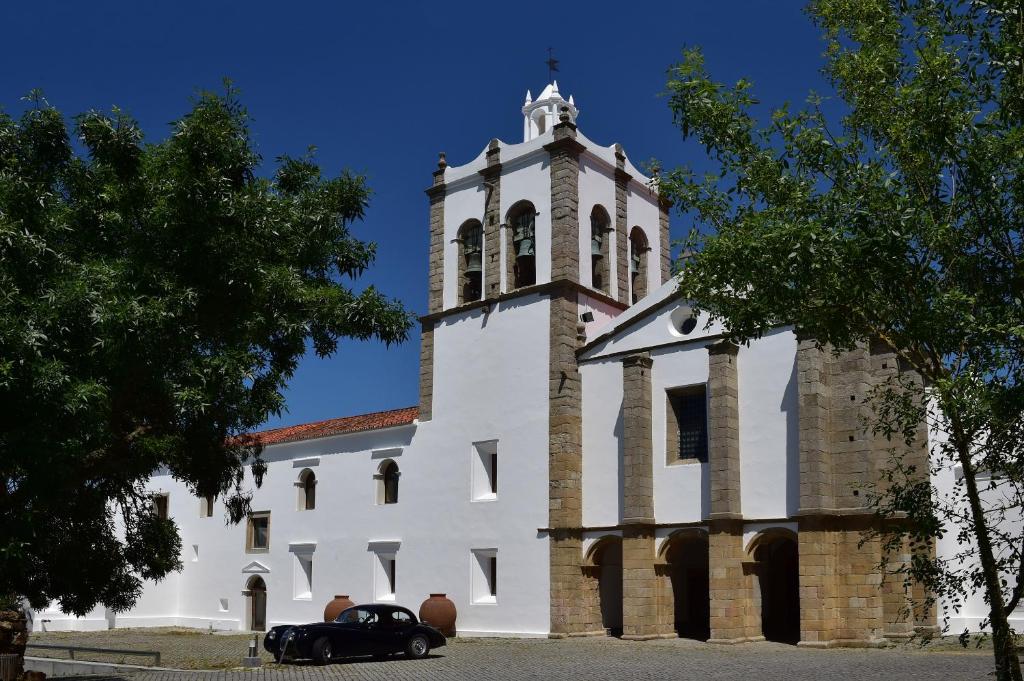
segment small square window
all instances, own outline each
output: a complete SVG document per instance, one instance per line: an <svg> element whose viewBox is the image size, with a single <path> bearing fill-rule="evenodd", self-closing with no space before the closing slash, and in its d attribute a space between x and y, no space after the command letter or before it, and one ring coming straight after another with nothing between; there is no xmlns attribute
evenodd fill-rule
<svg viewBox="0 0 1024 681"><path fill-rule="evenodd" d="M394 601L396 597L397 577L396 553L375 553L374 592L374 599L378 601Z"/></svg>
<svg viewBox="0 0 1024 681"><path fill-rule="evenodd" d="M497 499L498 493L498 444L496 440L474 443L472 450L472 459L471 463L472 471L472 501L492 501Z"/></svg>
<svg viewBox="0 0 1024 681"><path fill-rule="evenodd" d="M154 515L159 518L165 520L169 518L169 495L165 493L163 494L154 494L152 497L152 506Z"/></svg>
<svg viewBox="0 0 1024 681"><path fill-rule="evenodd" d="M492 548L488 549L472 549L473 558L472 563L471 590L473 603L482 604L493 604L497 602L498 580L497 549Z"/></svg>
<svg viewBox="0 0 1024 681"><path fill-rule="evenodd" d="M264 552L269 550L269 520L270 516L269 512L253 513L249 518L247 536L247 550L250 552Z"/></svg>

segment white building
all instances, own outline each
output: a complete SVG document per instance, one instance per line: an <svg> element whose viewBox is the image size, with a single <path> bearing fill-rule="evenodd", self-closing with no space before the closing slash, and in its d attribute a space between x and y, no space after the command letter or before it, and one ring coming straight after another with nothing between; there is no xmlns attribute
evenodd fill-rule
<svg viewBox="0 0 1024 681"><path fill-rule="evenodd" d="M857 415L870 384L900 369L893 354L873 347L835 359L781 328L742 348L723 343L720 328L694 317L669 277L668 207L619 145L599 146L576 129L577 108L551 84L523 106L524 140L516 145L494 140L465 166L448 166L442 156L431 187L429 309L423 320L420 406L264 432L268 472L253 499L249 523L225 527L221 503L198 499L169 477L155 476L150 484L182 532L184 569L147 589L131 613L74 619L52 610L36 614L48 630L167 625L243 629L317 620L335 593L360 601L393 601L415 608L431 593L445 592L458 608L457 630L465 635L563 636L620 633L629 638L685 635L725 642L770 638L817 646L869 644L936 625L936 613L909 621L902 614L909 594L880 580L878 543L859 547L860 532L872 522L859 488L872 477L887 446L861 430ZM978 598L951 625L976 624L985 607Z"/></svg>

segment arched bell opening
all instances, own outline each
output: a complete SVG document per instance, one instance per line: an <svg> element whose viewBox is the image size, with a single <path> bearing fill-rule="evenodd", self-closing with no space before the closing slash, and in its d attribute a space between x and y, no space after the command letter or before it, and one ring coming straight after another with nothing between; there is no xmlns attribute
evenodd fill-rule
<svg viewBox="0 0 1024 681"><path fill-rule="evenodd" d="M664 550L664 557L671 585L673 606L673 626L679 637L707 641L710 635L709 544L707 534L702 531L691 531L678 534L669 539Z"/></svg>
<svg viewBox="0 0 1024 681"><path fill-rule="evenodd" d="M246 600L246 620L247 628L252 631L266 631L267 588L263 578L258 575L253 575L247 581L244 593Z"/></svg>
<svg viewBox="0 0 1024 681"><path fill-rule="evenodd" d="M459 246L458 269L458 300L459 304L480 300L482 296L483 250L482 224L477 220L468 220L459 229L457 241Z"/></svg>
<svg viewBox="0 0 1024 681"><path fill-rule="evenodd" d="M608 293L609 291L610 267L609 246L610 234L612 230L610 218L607 211L600 205L596 205L592 210L590 218L591 226L591 283L593 288Z"/></svg>
<svg viewBox="0 0 1024 681"><path fill-rule="evenodd" d="M761 600L762 633L766 640L795 645L800 639L799 558L797 541L794 534L786 530L764 532L753 540L750 550L754 559Z"/></svg>
<svg viewBox="0 0 1024 681"><path fill-rule="evenodd" d="M597 591L601 625L609 635L619 637L623 634L622 543L621 538L611 536L600 539L590 551L590 562L592 573L598 580Z"/></svg>
<svg viewBox="0 0 1024 681"><path fill-rule="evenodd" d="M533 204L528 201L519 201L512 206L506 215L506 251L508 255L507 281L509 290L530 286L536 284L536 218L537 212Z"/></svg>

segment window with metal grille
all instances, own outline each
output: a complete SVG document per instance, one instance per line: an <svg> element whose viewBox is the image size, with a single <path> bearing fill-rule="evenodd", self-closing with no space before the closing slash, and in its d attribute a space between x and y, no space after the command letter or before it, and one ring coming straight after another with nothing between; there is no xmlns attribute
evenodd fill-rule
<svg viewBox="0 0 1024 681"><path fill-rule="evenodd" d="M702 385L667 391L667 424L668 428L667 439L669 464L674 461L695 460L704 463L708 461L707 410L706 387Z"/></svg>

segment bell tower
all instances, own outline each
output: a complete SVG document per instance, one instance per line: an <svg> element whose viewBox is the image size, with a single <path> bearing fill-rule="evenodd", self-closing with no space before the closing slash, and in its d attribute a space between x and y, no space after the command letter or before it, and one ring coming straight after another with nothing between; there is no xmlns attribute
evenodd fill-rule
<svg viewBox="0 0 1024 681"><path fill-rule="evenodd" d="M547 590L551 634L556 636L592 630L580 603L585 597L582 576L582 387L576 356L590 335L668 279L668 216L655 185L630 163L621 145L599 146L577 130L578 109L572 96L565 99L553 81L534 100L528 91L523 107L523 142L509 144L493 138L473 161L453 167L442 153L429 188L430 230L428 311L422 318L419 437L438 452L464 452L482 442L503 461L504 451L512 454L503 465L505 480L517 480L517 496L510 499L525 529L519 539L534 550L537 526L548 528L536 560L549 559Z"/></svg>

